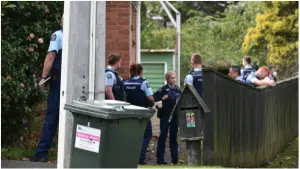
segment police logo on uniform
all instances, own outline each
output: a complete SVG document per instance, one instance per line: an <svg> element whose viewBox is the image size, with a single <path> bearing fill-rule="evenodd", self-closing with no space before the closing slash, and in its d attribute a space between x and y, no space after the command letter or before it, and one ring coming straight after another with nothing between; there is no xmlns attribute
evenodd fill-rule
<svg viewBox="0 0 300 169"><path fill-rule="evenodd" d="M149 88L150 88L150 86L148 82L146 82L146 87Z"/></svg>
<svg viewBox="0 0 300 169"><path fill-rule="evenodd" d="M107 74L107 78L110 79L112 78L112 75L111 74Z"/></svg>
<svg viewBox="0 0 300 169"><path fill-rule="evenodd" d="M57 34L53 34L51 37L50 41L55 41L57 36L55 35Z"/></svg>

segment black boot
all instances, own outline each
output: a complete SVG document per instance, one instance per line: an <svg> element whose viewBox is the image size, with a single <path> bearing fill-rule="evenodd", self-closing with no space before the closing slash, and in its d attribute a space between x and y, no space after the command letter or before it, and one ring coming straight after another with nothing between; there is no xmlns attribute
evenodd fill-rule
<svg viewBox="0 0 300 169"><path fill-rule="evenodd" d="M35 155L30 157L29 156L29 161L34 162L47 162L48 161L47 158L43 157L39 157Z"/></svg>
<svg viewBox="0 0 300 169"><path fill-rule="evenodd" d="M160 165L166 165L169 164L165 161L157 161L157 164Z"/></svg>
<svg viewBox="0 0 300 169"><path fill-rule="evenodd" d="M144 161L139 161L138 165L139 164L142 165L146 165L148 164Z"/></svg>

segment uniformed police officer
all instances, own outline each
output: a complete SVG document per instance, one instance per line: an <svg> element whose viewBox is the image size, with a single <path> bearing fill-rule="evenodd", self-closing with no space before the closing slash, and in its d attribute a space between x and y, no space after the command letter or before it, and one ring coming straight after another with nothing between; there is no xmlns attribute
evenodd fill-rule
<svg viewBox="0 0 300 169"><path fill-rule="evenodd" d="M237 66L232 66L229 70L228 76L229 76L234 79L241 82L245 82L242 77L240 73L241 72L239 67Z"/></svg>
<svg viewBox="0 0 300 169"><path fill-rule="evenodd" d="M170 135L169 144L171 152L172 163L177 165L178 159L178 145L177 141L178 125L178 117L176 116L173 117L171 122L169 124L169 118L175 104L181 93L181 92L180 88L176 85L175 86L176 80L176 74L173 72L170 72L166 73L165 78L167 82L167 84L161 87L158 91L154 93L154 98L156 102L158 101L162 101L162 108L158 110L158 118L160 118L160 135L158 140L157 151L156 158L157 156L157 164L166 164L168 163L164 161L165 149L165 144L168 133L170 126Z"/></svg>
<svg viewBox="0 0 300 169"><path fill-rule="evenodd" d="M147 80L143 78L142 79L143 73L143 69L142 65L138 64L132 64L130 68L130 78L124 81L125 90L126 94L127 100L130 104L143 107L151 107L155 104L154 100L152 90ZM146 127L144 134L144 138L143 139L141 152L139 160L139 164L143 165L147 164L145 161L147 148L152 136L152 124L150 119Z"/></svg>
<svg viewBox="0 0 300 169"><path fill-rule="evenodd" d="M109 64L105 70L105 99L112 100L118 100L123 101L125 100L124 96L125 97L124 85L121 78L118 73L117 70L118 69L121 67L121 56L117 54L111 54L108 59L108 64Z"/></svg>
<svg viewBox="0 0 300 169"><path fill-rule="evenodd" d="M203 89L203 84L202 86L203 81L202 66L202 59L200 54L196 53L191 56L191 60L190 61L192 65L193 69L193 70L190 71L186 77L184 82L189 84L193 86L201 97L202 97Z"/></svg>
<svg viewBox="0 0 300 169"><path fill-rule="evenodd" d="M42 75L42 78L39 83L39 87L43 90L45 90L45 81L51 73L50 84L50 89L47 102L47 107L46 116L43 125L42 133L41 138L36 151L35 155L29 158L30 161L39 162L47 162L48 158L48 152L51 146L52 140L56 133L59 119L60 94L60 89L61 67L62 54L63 32L63 28L53 33L50 39L50 43L47 55L45 59L44 64ZM63 26L63 16L60 24Z"/></svg>
<svg viewBox="0 0 300 169"><path fill-rule="evenodd" d="M266 78L269 74L269 70L267 66L262 66L255 72L253 72L248 75L245 82L251 85L256 86L262 86L266 85L273 86L275 85L275 81L270 79Z"/></svg>
<svg viewBox="0 0 300 169"><path fill-rule="evenodd" d="M255 70L250 64L251 64L251 58L247 56L245 56L244 58L243 56L243 61L242 63L244 67L241 69L241 76L243 79L243 81L246 81L247 76L251 73L256 71Z"/></svg>

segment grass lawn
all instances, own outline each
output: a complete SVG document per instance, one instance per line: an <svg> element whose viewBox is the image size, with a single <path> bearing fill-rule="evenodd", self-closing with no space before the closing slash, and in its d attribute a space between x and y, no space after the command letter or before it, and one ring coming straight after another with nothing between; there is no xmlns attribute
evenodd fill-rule
<svg viewBox="0 0 300 169"><path fill-rule="evenodd" d="M138 166L138 168L223 168L225 167L215 166L192 166L182 165L166 166L150 165L147 165L143 166Z"/></svg>
<svg viewBox="0 0 300 169"><path fill-rule="evenodd" d="M28 160L29 156L33 155L35 153L36 149L29 149L17 147L12 147L8 148L2 148L1 151L1 159L10 160ZM55 162L57 158L57 147L53 147L55 148L51 148L51 150L49 152L48 160L52 162Z"/></svg>
<svg viewBox="0 0 300 169"><path fill-rule="evenodd" d="M287 147L270 163L262 167L269 168L297 168L296 164L298 164L298 138L295 139L295 140L291 142L291 144Z"/></svg>
<svg viewBox="0 0 300 169"><path fill-rule="evenodd" d="M273 161L266 165L262 166L262 168L295 168L299 167L295 164L298 164L298 138L295 139L295 140L291 142L289 146L287 147L279 154L277 156ZM183 165L167 166L149 165L142 166L140 165L139 164L138 168L223 168L225 167L215 166L191 166Z"/></svg>

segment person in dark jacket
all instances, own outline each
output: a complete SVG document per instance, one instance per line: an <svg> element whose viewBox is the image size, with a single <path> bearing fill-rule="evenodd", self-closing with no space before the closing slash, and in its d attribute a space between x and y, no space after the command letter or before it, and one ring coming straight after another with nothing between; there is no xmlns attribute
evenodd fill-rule
<svg viewBox="0 0 300 169"><path fill-rule="evenodd" d="M165 149L165 144L168 133L169 130L170 134L169 145L170 146L172 161L173 164L177 164L178 160L178 145L177 141L178 125L178 120L177 115L173 117L170 123L169 122L170 115L181 93L181 92L180 88L176 85L175 86L176 80L176 74L173 72L169 72L165 74L165 78L167 82L167 84L163 86L156 92L155 91L154 97L155 101L162 101L162 106L163 107L158 110L158 118L160 118L160 135L158 140L157 151L156 158L157 156L157 164L166 164L168 163L164 161Z"/></svg>
<svg viewBox="0 0 300 169"><path fill-rule="evenodd" d="M143 74L143 68L141 64L132 64L130 67L130 78L124 81L124 86L126 94L126 98L127 102L133 105L139 106L143 107L148 108L153 106L155 102L153 96L152 90L150 86L148 81L146 79L142 78ZM146 153L148 145L152 137L152 124L150 119L146 127L142 144L141 155L140 153L139 163L140 165L144 165L148 164L145 161L146 157Z"/></svg>

